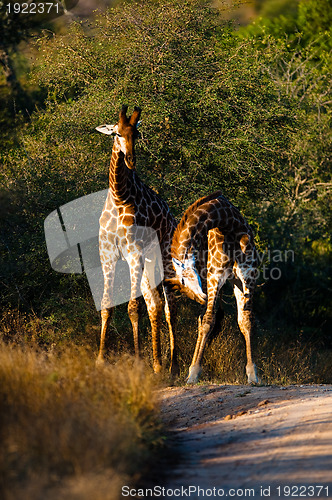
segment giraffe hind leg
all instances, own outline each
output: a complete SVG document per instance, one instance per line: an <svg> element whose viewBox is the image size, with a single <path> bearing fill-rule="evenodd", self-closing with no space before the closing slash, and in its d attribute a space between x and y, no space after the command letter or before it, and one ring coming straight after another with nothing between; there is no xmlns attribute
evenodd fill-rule
<svg viewBox="0 0 332 500"><path fill-rule="evenodd" d="M216 314L215 308L216 306L216 301L220 290L227 278L227 268L221 270L218 274L208 276L208 282L207 286L208 292L208 300L206 310L201 321L199 318L198 336L195 351L191 365L189 369L189 374L187 379L187 383L197 383L201 370L201 365L204 352L205 346L213 329L215 324Z"/></svg>

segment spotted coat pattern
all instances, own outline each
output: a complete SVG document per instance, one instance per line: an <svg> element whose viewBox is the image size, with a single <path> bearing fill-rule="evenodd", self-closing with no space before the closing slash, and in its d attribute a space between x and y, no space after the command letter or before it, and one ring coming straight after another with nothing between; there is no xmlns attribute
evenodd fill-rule
<svg viewBox="0 0 332 500"><path fill-rule="evenodd" d="M213 330L217 309L217 299L222 287L228 278L232 282L237 303L237 314L238 324L246 342L247 363L246 370L249 383L258 383L255 365L252 360L251 341L253 322L252 304L257 274L257 254L255 246L253 233L249 225L236 207L219 192L217 192L198 200L189 207L184 214L174 234L172 242L172 256L183 264L187 261L193 262L191 266L183 268L182 273L177 268L177 277L171 280L175 286L191 298L204 304L204 313L199 317L198 337L194 354L189 372L188 382L192 383L197 382L201 369L201 363L206 343ZM202 301L202 294L198 293L192 284L195 280L194 272L198 272L201 282L202 290L206 295Z"/></svg>

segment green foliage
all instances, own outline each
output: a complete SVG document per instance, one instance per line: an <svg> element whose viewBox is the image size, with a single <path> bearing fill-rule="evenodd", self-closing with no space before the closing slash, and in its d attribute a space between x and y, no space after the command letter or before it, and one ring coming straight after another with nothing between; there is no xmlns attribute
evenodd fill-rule
<svg viewBox="0 0 332 500"><path fill-rule="evenodd" d="M327 48L332 49L332 43L331 37L332 33L332 8L329 0L307 0L299 3L298 16L298 22L300 30L304 33L305 38L307 42L316 38L321 37L321 44Z"/></svg>
<svg viewBox="0 0 332 500"><path fill-rule="evenodd" d="M325 337L325 345L330 345L329 334L332 315L329 296L326 292L331 289L331 249L329 241L331 230L331 217L330 213L331 199L331 74L332 66L331 47L331 27L332 5L324 0L316 2L301 1L292 17L287 17L287 27L283 16L260 19L241 32L241 37L253 39L265 49L266 54L270 54L270 61L266 69L278 88L297 104L298 127L290 142L289 162L284 171L286 191L272 200L262 203L259 212L260 223L270 247L280 249L292 248L296 254L293 262L284 262L282 266L282 278L276 282L270 281L261 294L265 308L270 309L270 322L282 317L301 326L319 327L315 334L321 342ZM325 249L321 254L314 251L318 246Z"/></svg>
<svg viewBox="0 0 332 500"><path fill-rule="evenodd" d="M297 12L298 6L298 0L255 0L255 6L259 16L270 19L282 16L291 20Z"/></svg>
<svg viewBox="0 0 332 500"><path fill-rule="evenodd" d="M282 39L287 35L288 47L292 48L292 43L299 43L303 48L310 45L318 49L316 56L322 59L332 48L332 7L329 0L295 0L282 3L281 1L266 2L260 12L260 17L247 27L242 30L246 35L248 33L257 37L263 37L269 34L278 39Z"/></svg>
<svg viewBox="0 0 332 500"><path fill-rule="evenodd" d="M138 8L135 3L111 10L92 25L75 24L68 35L40 41L40 51L43 56L37 77L40 84L47 86L50 101L54 103L52 118L52 134L62 135L70 130L74 137L92 130L98 121L115 120L121 103L140 104L143 109L143 137L139 157L143 177L167 198L176 211L206 192L223 187L233 199L240 200L250 191L251 200L271 190L271 182L276 182L276 172L285 163L288 139L285 124L294 122L294 114L288 102L276 94L274 86L269 77L262 72L255 44L239 42L228 25L224 25L216 12L197 1L189 0L180 6L171 0L166 3L146 2ZM103 140L94 138L94 146ZM185 181L189 176L191 180L190 187ZM60 103L65 99L67 104L63 107Z"/></svg>

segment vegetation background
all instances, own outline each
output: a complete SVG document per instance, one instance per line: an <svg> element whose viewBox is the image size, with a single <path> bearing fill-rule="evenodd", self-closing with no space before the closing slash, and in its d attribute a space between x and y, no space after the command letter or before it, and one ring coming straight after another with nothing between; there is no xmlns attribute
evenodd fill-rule
<svg viewBox="0 0 332 500"><path fill-rule="evenodd" d="M142 106L142 136L137 146L138 174L166 200L177 218L199 196L221 189L253 225L262 259L261 274L255 299L256 331L254 351L261 377L268 383L332 383L331 302L331 131L332 7L329 0L256 0L251 3L216 2L211 4L197 0L133 1L116 2L96 12L76 10L86 6L83 2L57 20L8 15L1 1L0 61L3 70L0 77L1 170L0 175L0 274L2 314L1 331L4 352L12 345L41 357L40 366L49 366L44 353L81 346L90 349L88 359L95 354L99 337L99 320L85 276L57 274L50 267L42 228L47 215L67 202L107 187L111 142L93 131L98 124L115 121L122 103ZM225 382L244 382L244 344L235 322L235 306L231 291L226 286L223 300L226 316L221 333L205 354L204 377ZM185 377L195 343L198 306L180 297L178 339L181 364L180 382ZM113 354L132 352L131 328L123 305L116 309L107 346ZM145 359L150 360L149 324L145 317L142 330ZM163 327L163 360L167 367L168 349L167 328ZM7 444L14 451L12 467L16 464L15 443ZM16 388L18 395L23 391L21 381ZM26 480L19 471L16 480Z"/></svg>

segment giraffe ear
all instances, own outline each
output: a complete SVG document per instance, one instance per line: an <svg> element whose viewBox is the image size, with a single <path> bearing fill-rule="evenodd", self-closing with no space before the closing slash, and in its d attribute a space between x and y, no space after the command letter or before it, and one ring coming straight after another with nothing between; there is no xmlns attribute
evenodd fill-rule
<svg viewBox="0 0 332 500"><path fill-rule="evenodd" d="M112 135L112 134L117 132L117 125L113 125L103 124L103 125L96 127L96 129L97 131L107 135Z"/></svg>

